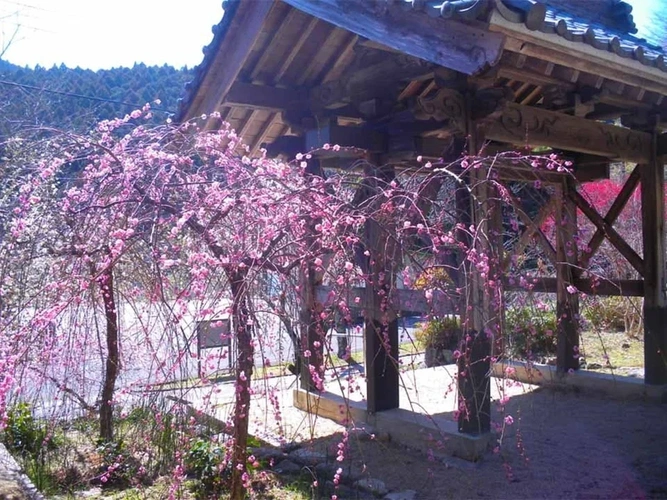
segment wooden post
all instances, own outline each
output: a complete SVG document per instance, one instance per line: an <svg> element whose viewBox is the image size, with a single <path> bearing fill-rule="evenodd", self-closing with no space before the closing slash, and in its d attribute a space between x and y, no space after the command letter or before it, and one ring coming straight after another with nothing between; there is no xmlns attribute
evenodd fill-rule
<svg viewBox="0 0 667 500"><path fill-rule="evenodd" d="M490 358L494 332L498 332L497 323L497 315L494 309L494 291L489 289L490 270L483 274L479 261L470 260L466 265L466 303L463 304L462 319L464 338L461 344L461 356L458 361L458 375L459 411L458 426L459 432L470 434L482 434L490 431ZM489 221L493 219L493 197L488 174L488 168L483 165L469 170L468 176L471 194L470 199L470 219L477 233L472 240L476 259L488 259L489 265L494 258L492 244L493 237L489 230ZM475 123L468 119L468 150L473 159L479 153L482 142L482 136ZM470 98L466 104L468 118L470 115Z"/></svg>
<svg viewBox="0 0 667 500"><path fill-rule="evenodd" d="M309 391L323 391L323 349L325 344L326 328L320 317L322 306L317 297L317 287L322 285L324 272L311 260L305 263L305 267L301 269L300 286L300 312L301 334L300 344L301 352L296 354L299 361L300 385L302 389ZM318 160L310 160L306 170L306 175L324 176ZM315 228L317 224L317 220L311 220L308 225L311 234L309 239L311 248L316 248L318 236Z"/></svg>
<svg viewBox="0 0 667 500"><path fill-rule="evenodd" d="M665 280L664 173L662 158L654 156L650 162L641 166L641 194L643 227L644 289L644 340L645 384L667 384L667 300L665 294L666 285Z"/></svg>
<svg viewBox="0 0 667 500"><path fill-rule="evenodd" d="M577 208L573 200L568 194L568 190L573 190L577 188L571 179L566 179L558 186L556 210L556 243L557 331L557 371L562 374L579 368L578 352L579 340L579 327L578 323L579 309L579 301L578 292L574 284L574 267L577 263L578 253L576 242L577 226Z"/></svg>
<svg viewBox="0 0 667 500"><path fill-rule="evenodd" d="M399 407L399 384L398 353L399 331L396 315L391 306L390 299L395 282L396 258L398 254L395 240L386 227L382 227L375 220L367 220L365 230L366 248L370 254L366 292L365 334L365 354L367 385L367 412L372 413ZM394 176L393 169L385 168L376 170L379 182L391 182Z"/></svg>

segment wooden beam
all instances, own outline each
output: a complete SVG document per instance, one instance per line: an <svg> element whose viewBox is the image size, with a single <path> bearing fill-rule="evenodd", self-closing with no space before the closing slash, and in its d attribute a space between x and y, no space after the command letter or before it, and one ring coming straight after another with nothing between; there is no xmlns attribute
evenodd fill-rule
<svg viewBox="0 0 667 500"><path fill-rule="evenodd" d="M584 279L575 277L572 283L579 292L603 296L633 296L642 297L644 294L644 284L643 280L595 279ZM504 288L509 291L531 291L537 293L556 293L557 289L557 279L553 277L525 277L521 279L517 277L503 277Z"/></svg>
<svg viewBox="0 0 667 500"><path fill-rule="evenodd" d="M342 28L402 52L436 64L471 75L498 61L502 50L504 36L452 20L431 17L427 14L411 10L405 11L400 6L387 2L382 5L371 2L350 2L346 0L284 0L289 4L298 9Z"/></svg>
<svg viewBox="0 0 667 500"><path fill-rule="evenodd" d="M569 190L568 195L576 205L596 227L598 230L602 231L610 242L626 259L640 275L644 276L644 261L613 227L603 219L592 205L576 190Z"/></svg>
<svg viewBox="0 0 667 500"><path fill-rule="evenodd" d="M290 52L288 54L283 60L280 67L274 77L274 83L280 82L280 81L287 71L319 21L317 18L311 17L310 20L305 28L301 33L298 39L291 48Z"/></svg>
<svg viewBox="0 0 667 500"><path fill-rule="evenodd" d="M261 109L274 111L278 111L297 108L304 108L307 104L307 92L299 90L262 85L245 83L237 81L232 85L223 102L224 106L241 107L247 109Z"/></svg>
<svg viewBox="0 0 667 500"><path fill-rule="evenodd" d="M604 217L604 221L610 226L612 226L626 205L639 182L640 176L640 167L636 166L624 184L621 190ZM605 232L598 228L588 244L585 253L582 253L581 264L581 269L587 269L591 259L597 251L604 240Z"/></svg>
<svg viewBox="0 0 667 500"><path fill-rule="evenodd" d="M640 163L649 160L651 149L651 135L644 132L640 132L564 114L507 102L506 108L497 120L489 124L486 133L487 139L523 146L547 146L558 149L592 154L615 159Z"/></svg>

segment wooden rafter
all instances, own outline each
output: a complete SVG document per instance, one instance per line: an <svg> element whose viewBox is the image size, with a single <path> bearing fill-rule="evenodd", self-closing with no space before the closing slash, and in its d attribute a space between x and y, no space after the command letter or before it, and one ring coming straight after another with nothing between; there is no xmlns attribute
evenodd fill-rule
<svg viewBox="0 0 667 500"><path fill-rule="evenodd" d="M250 80L255 82L261 71L263 71L266 65L275 55L273 48L277 46L277 42L285 36L285 32L289 29L291 23L296 16L300 14L296 9L288 9L288 12L284 16L279 24L279 27L275 30L271 39L266 45L262 54L256 63L250 75Z"/></svg>
<svg viewBox="0 0 667 500"><path fill-rule="evenodd" d="M313 76L313 73L318 74L321 72L326 63L321 60L322 55L317 55L319 56L311 58L311 59L307 66L299 75L297 79L297 85L303 85L308 79L308 78ZM337 31L335 27L331 27L330 30L321 46L326 48L331 42L332 38L338 35Z"/></svg>
<svg viewBox="0 0 667 500"><path fill-rule="evenodd" d="M509 200L521 221L527 228L524 234L530 231L530 236L527 236L527 240L524 244L524 249L531 237L537 237L539 241L540 246L547 255L548 259L555 265L557 261L556 251L552 244L540 229L539 225L553 209L553 199L541 209L535 222L524 211L519 200L507 190ZM505 269L510 265L507 260L502 264Z"/></svg>
<svg viewBox="0 0 667 500"><path fill-rule="evenodd" d="M273 112L265 122L256 137L251 148L251 152L255 152L259 149L266 138L270 130L274 124L279 115L279 112ZM285 133L286 130L280 133Z"/></svg>
<svg viewBox="0 0 667 500"><path fill-rule="evenodd" d="M554 211L555 205L555 198L551 197L547 203L543 205L535 219L530 221L526 228L521 235L517 243L512 250L512 254L517 255L521 254L530 242L535 236L537 231L542 232L539 228L549 215ZM506 256L502 265L502 270L507 271L511 264L511 256ZM520 209L520 204L518 200L514 199L515 203L519 204L519 209L517 209L514 203L512 203L517 213L523 213L526 219L530 220L530 218Z"/></svg>
<svg viewBox="0 0 667 500"><path fill-rule="evenodd" d="M244 121L242 125L237 132L237 135L243 140L250 126L255 119L258 112L257 110L251 110L248 114Z"/></svg>
<svg viewBox="0 0 667 500"><path fill-rule="evenodd" d="M414 96L424 83L421 81L410 81L399 95L397 99L399 102L404 100L410 97Z"/></svg>
<svg viewBox="0 0 667 500"><path fill-rule="evenodd" d="M644 274L644 263L642 259L623 238L597 211L579 192L573 189L568 191L568 195L576 205L596 227L600 231L603 233L610 242L625 258L642 277Z"/></svg>
<svg viewBox="0 0 667 500"><path fill-rule="evenodd" d="M280 81L287 71L310 35L313 31L318 22L318 18L312 17L311 18L304 30L301 33L298 39L291 49L287 56L284 59L280 67L274 77L274 83L280 82ZM293 12L297 12L294 8Z"/></svg>
<svg viewBox="0 0 667 500"><path fill-rule="evenodd" d="M359 38L356 34L350 34L349 38L341 51L339 56L322 78L322 83L326 83L341 77L342 72L347 65L352 60L354 48Z"/></svg>
<svg viewBox="0 0 667 500"><path fill-rule="evenodd" d="M613 226L616 220L627 204L631 196L638 184L640 179L640 171L639 166L636 166L631 173L603 219L609 226ZM581 263L581 269L587 269L591 259L597 251L605 238L605 232L598 228L590 240L587 246L587 252L582 256Z"/></svg>
<svg viewBox="0 0 667 500"><path fill-rule="evenodd" d="M528 94L520 103L524 105L528 105L532 104L536 97L539 97L542 91L542 86L537 85L535 89Z"/></svg>

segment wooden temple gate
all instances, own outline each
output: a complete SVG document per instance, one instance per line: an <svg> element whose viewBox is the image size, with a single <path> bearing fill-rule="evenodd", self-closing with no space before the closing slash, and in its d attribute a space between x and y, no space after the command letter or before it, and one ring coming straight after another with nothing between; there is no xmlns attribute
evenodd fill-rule
<svg viewBox="0 0 667 500"><path fill-rule="evenodd" d="M265 146L270 154L291 156L333 144L356 149L361 156L328 152L309 165L311 175L321 175L324 168L345 167L360 156L366 159L373 178L391 179L397 168L408 168L420 158L454 160L467 152L472 154L542 147L566 156L572 161L574 175L523 168L510 162L497 167L500 182L523 181L549 183L554 194L532 221L516 198L509 201L525 228L512 252L520 253L535 239L556 270L556 277L538 280L532 290L556 294L558 319L557 366L561 374L578 369L578 297L569 287L588 293L644 297L645 384L667 385L667 338L663 158L667 150L662 124L667 113L667 66L660 48L634 37L629 5L617 0L592 0L584 6L572 0L467 0L445 1L371 0L355 2L340 0L227 1L226 11L179 112L179 121L204 115L205 127L214 128L227 120L255 153ZM377 279L365 290L368 412L376 412L399 407L398 328L395 319L382 326L380 294L393 286L392 249L378 244L372 223L365 229L368 243L376 258L367 271ZM488 173L481 167L468 180L475 202L462 198L459 203L473 207L470 223L482 226L489 236L481 243L501 261L501 275L512 261L502 253L502 210L491 207L498 196L483 180ZM607 214L599 214L578 189L577 183L607 178L612 161L637 164ZM606 239L629 263L641 279L592 280L587 272L592 257ZM310 326L304 339L312 353L320 352L316 313L323 307L322 278L312 268L302 287L302 321ZM633 249L613 226L637 187L641 186L642 250ZM499 312L474 272L468 277L473 305L472 324L478 332L500 323ZM597 230L584 251L576 244L577 213L582 212ZM459 427L472 434L489 430L488 408L477 407L476 425ZM539 228L549 215L556 220L555 245ZM387 329L391 350L384 350L378 330ZM312 390L310 375L304 367L301 386ZM489 382L472 384L488 399ZM505 291L518 287L505 279ZM220 119L209 116L212 111L220 112Z"/></svg>

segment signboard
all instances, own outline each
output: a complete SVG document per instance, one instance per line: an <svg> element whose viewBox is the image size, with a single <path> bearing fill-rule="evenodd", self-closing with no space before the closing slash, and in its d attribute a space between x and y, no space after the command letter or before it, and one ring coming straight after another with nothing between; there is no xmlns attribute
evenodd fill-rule
<svg viewBox="0 0 667 500"><path fill-rule="evenodd" d="M231 345L231 336L230 319L211 319L213 320L202 321L198 322L196 328L198 344L199 349L209 348L230 347Z"/></svg>

